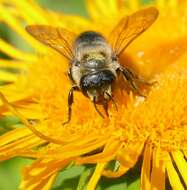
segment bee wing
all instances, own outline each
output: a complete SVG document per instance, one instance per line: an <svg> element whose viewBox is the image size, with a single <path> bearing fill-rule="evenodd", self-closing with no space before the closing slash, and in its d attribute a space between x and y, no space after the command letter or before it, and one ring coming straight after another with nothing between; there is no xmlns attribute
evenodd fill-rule
<svg viewBox="0 0 187 190"><path fill-rule="evenodd" d="M61 28L44 25L28 25L30 26L26 26L26 31L29 33L38 40L43 43L51 47L56 50L69 60L73 60L72 59L74 56L72 50L72 46L74 38L75 40L76 35L73 33L65 29Z"/></svg>
<svg viewBox="0 0 187 190"><path fill-rule="evenodd" d="M112 46L115 55L119 56L127 47L132 41L147 29L151 26L156 19L158 15L158 10L154 7L150 7L145 9L140 10L129 16L123 17L114 29L109 36L109 41Z"/></svg>

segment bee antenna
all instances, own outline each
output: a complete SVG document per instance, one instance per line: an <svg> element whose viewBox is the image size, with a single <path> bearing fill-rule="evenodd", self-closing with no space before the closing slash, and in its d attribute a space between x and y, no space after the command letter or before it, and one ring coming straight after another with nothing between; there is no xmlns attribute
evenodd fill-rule
<svg viewBox="0 0 187 190"><path fill-rule="evenodd" d="M118 111L117 105L113 97L106 91L105 90L105 94L110 98L110 101L111 99L114 105L115 105L116 111Z"/></svg>
<svg viewBox="0 0 187 190"><path fill-rule="evenodd" d="M95 95L93 101L95 109L102 118L104 119L104 116L103 115L99 110L96 104L96 98Z"/></svg>

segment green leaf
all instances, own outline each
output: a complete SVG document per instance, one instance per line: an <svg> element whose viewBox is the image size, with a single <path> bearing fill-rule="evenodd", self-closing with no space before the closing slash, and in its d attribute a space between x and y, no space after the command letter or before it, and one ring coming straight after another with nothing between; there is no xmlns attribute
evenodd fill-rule
<svg viewBox="0 0 187 190"><path fill-rule="evenodd" d="M2 134L11 130L15 128L15 125L19 123L20 122L18 118L13 116L5 116L1 118L0 119L0 135L2 135Z"/></svg>
<svg viewBox="0 0 187 190"><path fill-rule="evenodd" d="M39 3L43 6L50 8L52 10L53 10L69 14L75 14L83 16L87 16L86 8L85 5L85 1L83 0L69 0L67 1L63 0L65 1L53 0L54 1L48 0L39 0Z"/></svg>
<svg viewBox="0 0 187 190"><path fill-rule="evenodd" d="M128 188L126 189L131 190L138 190L140 187L140 178L139 178L134 181L129 185L128 184Z"/></svg>
<svg viewBox="0 0 187 190"><path fill-rule="evenodd" d="M78 183L77 190L85 190L86 188L87 182L88 184L89 179L91 176L94 170L94 168L92 167L86 167L82 173L81 175Z"/></svg>
<svg viewBox="0 0 187 190"><path fill-rule="evenodd" d="M0 190L17 190L19 186L21 178L21 172L24 166L31 163L32 161L28 159L17 158L13 158L0 164Z"/></svg>
<svg viewBox="0 0 187 190"><path fill-rule="evenodd" d="M84 166L76 166L72 165L74 166L69 166L58 174L56 181L53 187L53 190L75 190L77 186L79 179L79 177L83 172L85 168Z"/></svg>

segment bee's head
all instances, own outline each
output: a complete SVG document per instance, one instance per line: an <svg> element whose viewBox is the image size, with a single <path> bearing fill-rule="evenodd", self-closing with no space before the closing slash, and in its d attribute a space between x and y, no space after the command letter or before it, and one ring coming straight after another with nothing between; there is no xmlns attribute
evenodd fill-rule
<svg viewBox="0 0 187 190"><path fill-rule="evenodd" d="M93 101L96 103L101 104L105 101L110 99L111 91L111 86L115 78L114 74L109 70L102 70L104 71L100 71L92 73L85 75L81 78L80 85L83 92L83 93Z"/></svg>

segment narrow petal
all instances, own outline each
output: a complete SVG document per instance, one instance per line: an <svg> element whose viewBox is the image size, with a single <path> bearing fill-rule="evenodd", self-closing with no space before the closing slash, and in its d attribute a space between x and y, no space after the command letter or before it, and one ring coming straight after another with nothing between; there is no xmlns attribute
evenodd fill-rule
<svg viewBox="0 0 187 190"><path fill-rule="evenodd" d="M107 148L107 151L103 151L102 153L95 154L91 156L84 156L80 158L77 159L76 163L78 164L89 163L106 162L107 162L114 159L116 155L121 148L121 146L120 142L116 140L117 141L113 140L109 140L109 142L105 145L110 147Z"/></svg>
<svg viewBox="0 0 187 190"><path fill-rule="evenodd" d="M87 190L95 190L97 184L102 174L104 168L106 164L107 163L98 163L94 172L94 173L91 178L89 182L88 181Z"/></svg>
<svg viewBox="0 0 187 190"><path fill-rule="evenodd" d="M33 23L45 24L49 24L49 23L46 17L43 16L43 13L42 15L40 11L39 13L37 8L36 10L36 3L35 6L31 6L30 2L23 0L24 1L17 0L12 1L15 3L19 10L23 12L23 15L26 20L30 20L32 24ZM31 3L34 4L34 2ZM23 10L25 11L22 11ZM24 14L25 13L27 14Z"/></svg>
<svg viewBox="0 0 187 190"><path fill-rule="evenodd" d="M139 0L131 0L129 3L131 11L132 10L137 10L139 8L140 2Z"/></svg>
<svg viewBox="0 0 187 190"><path fill-rule="evenodd" d="M77 34L78 34L89 29L90 30L95 30L95 25L94 27L93 23L86 19L82 17L75 15L77 16L71 15L66 15L60 14L62 15L57 14L54 12L49 12L50 15L53 20L54 26L66 28L71 31L72 31Z"/></svg>
<svg viewBox="0 0 187 190"><path fill-rule="evenodd" d="M1 52L2 52L11 57L12 58L20 60L29 61L36 61L37 59L37 57L35 55L24 52L17 49L8 43L1 39L0 40L0 48Z"/></svg>
<svg viewBox="0 0 187 190"><path fill-rule="evenodd" d="M0 68L12 68L16 69L23 70L27 68L28 68L28 64L27 66L28 63L22 61L8 60L0 59Z"/></svg>
<svg viewBox="0 0 187 190"><path fill-rule="evenodd" d="M32 190L42 189L42 187L48 187L54 179L56 175L56 174L59 170L64 168L71 160L70 159L66 160L56 160L44 159L40 159L42 160L38 160L35 162L29 167L25 168L24 172L23 173L23 180L21 184L21 189L28 189L30 188ZM52 180L50 183L49 180ZM49 178L53 177L52 178L52 179Z"/></svg>
<svg viewBox="0 0 187 190"><path fill-rule="evenodd" d="M9 110L10 110L11 113L19 118L24 125L29 129L38 137L48 142L51 142L55 144L61 144L59 145L63 144L63 141L53 138L50 137L45 135L36 129L35 126L34 126L28 122L27 118L25 118L22 114L18 112L16 108L10 104L3 94L0 91L0 99L4 105Z"/></svg>
<svg viewBox="0 0 187 190"><path fill-rule="evenodd" d="M30 158L38 158L38 156L32 154L32 148L38 147L44 143L43 141L37 139L33 139L33 137L29 137L22 140L20 140L16 143L10 143L12 144L8 146L8 145L6 146L2 149L0 149L1 153L0 154L0 161L8 160L9 159L14 157L18 157L20 156ZM27 149L27 154L22 154L22 150L25 149ZM27 140L27 143L23 143L25 139L26 142Z"/></svg>
<svg viewBox="0 0 187 190"><path fill-rule="evenodd" d="M184 156L181 151L176 151L172 153L173 158L178 168L180 173L183 178L184 181L187 187L187 163L184 157Z"/></svg>
<svg viewBox="0 0 187 190"><path fill-rule="evenodd" d="M103 170L102 175L109 178L116 178L120 177L126 173L129 169L130 168L125 167L122 165L120 165L117 171L105 170Z"/></svg>
<svg viewBox="0 0 187 190"><path fill-rule="evenodd" d="M24 134L24 131L23 131L19 129L19 130L10 131L10 132L6 134L1 136L0 141L2 141L4 140L5 142L1 143L2 145L0 147L0 160L4 160L14 156L19 156L23 150L30 150L34 147L36 147L46 142L32 134L26 135L27 133ZM22 134L20 133L23 132ZM4 143L6 142L6 144Z"/></svg>
<svg viewBox="0 0 187 190"><path fill-rule="evenodd" d="M39 51L44 52L46 51L46 48L43 46L28 34L25 30L21 25L18 20L11 15L3 6L0 6L0 12L1 16L0 17L2 17L6 24L15 31L27 41L34 47Z"/></svg>
<svg viewBox="0 0 187 190"><path fill-rule="evenodd" d="M117 1L112 0L108 0L106 4L106 1L102 0L87 0L87 4L88 10L90 15L93 20L98 21L98 19L103 18L105 19L112 18L112 16L116 15L118 11L118 6Z"/></svg>
<svg viewBox="0 0 187 190"><path fill-rule="evenodd" d="M186 159L187 159L187 151L185 150L183 151Z"/></svg>
<svg viewBox="0 0 187 190"><path fill-rule="evenodd" d="M57 149L53 151L54 150L50 151L50 150L45 154L40 156L43 157L47 157L55 159L59 159L61 158L65 159L70 157L74 157L82 155L88 153L101 147L105 144L107 140L106 140L101 139L93 143L87 144L89 145L80 146L72 145L72 147L68 146L69 148L68 150L66 146L62 147L60 147L58 152L57 153Z"/></svg>
<svg viewBox="0 0 187 190"><path fill-rule="evenodd" d="M6 71L4 71L0 70L0 81L2 81L15 82L17 79L17 75L16 75L13 73Z"/></svg>
<svg viewBox="0 0 187 190"><path fill-rule="evenodd" d="M32 133L29 129L25 128L17 128L19 129L15 129L11 131L8 131L10 132L4 134L0 136L0 147L4 145L8 144L21 138L31 135Z"/></svg>
<svg viewBox="0 0 187 190"><path fill-rule="evenodd" d="M38 104L26 103L22 105L24 106L21 106L15 103L16 104L13 104L23 116L29 119L42 119L46 117L41 108Z"/></svg>
<svg viewBox="0 0 187 190"><path fill-rule="evenodd" d="M125 170L124 167L125 169L126 167L126 171L127 171L135 165L140 155L141 155L144 143L134 143L136 144L131 144L124 148L120 150L117 156L117 158L116 158L124 168L123 167L123 170Z"/></svg>
<svg viewBox="0 0 187 190"><path fill-rule="evenodd" d="M161 159L160 161L160 150L156 149L153 152L152 166L151 177L151 190L165 190L165 168L164 163Z"/></svg>
<svg viewBox="0 0 187 190"><path fill-rule="evenodd" d="M37 185L36 186L34 185L35 188L33 189L39 190L37 189L47 190L51 190L52 189L52 185L53 185L55 180L58 173L57 172L55 173L49 177L42 181L42 183L40 183ZM31 187L33 186L29 187L29 188L33 188Z"/></svg>
<svg viewBox="0 0 187 190"><path fill-rule="evenodd" d="M148 145L146 145L144 153L143 164L141 172L141 190L149 190L151 186L150 181L151 175L150 177L151 171L151 167L152 151L152 147Z"/></svg>
<svg viewBox="0 0 187 190"><path fill-rule="evenodd" d="M176 170L173 165L172 161L169 154L168 153L166 164L166 168L169 180L171 185L173 189L180 190L184 190L184 188L181 182Z"/></svg>

